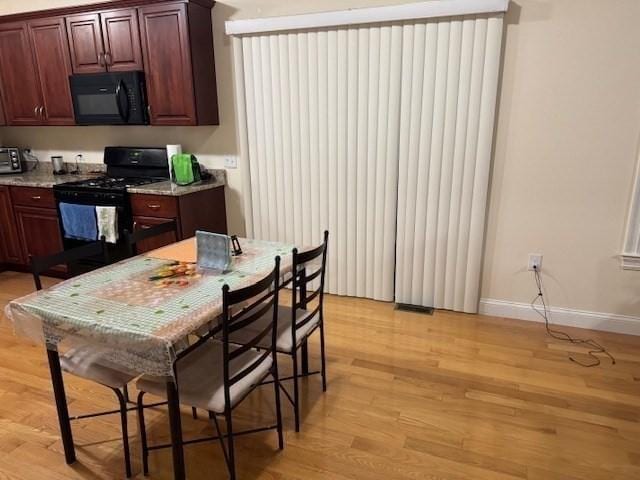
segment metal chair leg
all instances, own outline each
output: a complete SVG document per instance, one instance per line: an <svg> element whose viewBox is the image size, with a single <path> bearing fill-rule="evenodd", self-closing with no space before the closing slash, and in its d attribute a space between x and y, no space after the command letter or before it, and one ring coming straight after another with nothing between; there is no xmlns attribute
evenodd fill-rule
<svg viewBox="0 0 640 480"><path fill-rule="evenodd" d="M322 387L324 393L327 389L326 376L326 363L325 346L324 323L322 319L320 322L320 335L321 357L321 365Z"/></svg>
<svg viewBox="0 0 640 480"><path fill-rule="evenodd" d="M120 405L121 426L122 430L123 446L125 461L126 477L130 478L132 474L131 469L131 464L129 443L128 434L127 407L127 403L124 394L118 389L113 389L117 397Z"/></svg>
<svg viewBox="0 0 640 480"><path fill-rule="evenodd" d="M227 446L228 460L227 464L230 476L230 480L236 480L235 458L234 453L234 444L233 435L232 418L231 409L227 406L225 414L225 421L227 425Z"/></svg>
<svg viewBox="0 0 640 480"><path fill-rule="evenodd" d="M148 475L148 450L146 428L144 416L143 397L145 394L145 392L139 392L137 399L137 409L142 449L142 453L143 475L146 476Z"/></svg>
<svg viewBox="0 0 640 480"><path fill-rule="evenodd" d="M128 389L128 385L124 385L123 390L124 397L127 404L130 403L131 403L130 400Z"/></svg>
<svg viewBox="0 0 640 480"><path fill-rule="evenodd" d="M278 370L276 365L272 374L274 381L275 395L276 413L277 423L278 443L279 449L283 451L284 445L282 419L280 396L280 386Z"/></svg>
<svg viewBox="0 0 640 480"><path fill-rule="evenodd" d="M295 429L296 433L300 431L299 398L298 372L298 367L297 352L295 349L292 356L293 362L293 370L294 392L294 405Z"/></svg>

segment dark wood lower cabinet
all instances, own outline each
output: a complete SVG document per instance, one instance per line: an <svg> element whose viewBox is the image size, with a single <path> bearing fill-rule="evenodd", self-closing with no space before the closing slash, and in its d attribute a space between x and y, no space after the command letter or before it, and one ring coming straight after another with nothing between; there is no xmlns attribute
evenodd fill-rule
<svg viewBox="0 0 640 480"><path fill-rule="evenodd" d="M36 187L12 187L0 186L0 269L4 266L23 270L27 267L30 255L35 256L51 255L63 251L63 243L55 201L52 189ZM130 195L134 230L149 228L175 219L177 223L177 234L169 233L154 239L141 242L138 246L138 252L143 253L195 235L196 230L201 230L227 234L224 186L180 196L136 194ZM64 266L55 269L64 273Z"/></svg>
<svg viewBox="0 0 640 480"><path fill-rule="evenodd" d="M18 205L13 207L18 230L25 256L26 261L30 255L37 256L49 255L57 253L63 250L62 240L57 213L55 209L22 206Z"/></svg>
<svg viewBox="0 0 640 480"><path fill-rule="evenodd" d="M8 187L0 186L0 264L5 263L19 264L23 262L23 255L16 225L9 189Z"/></svg>
<svg viewBox="0 0 640 480"><path fill-rule="evenodd" d="M226 234L227 230L224 187L218 187L181 196L171 196L136 194L131 195L131 204L133 213L134 229L147 228L176 219L178 227L178 233L177 238L170 234L166 234L155 239L143 242L138 245L138 252L143 253L183 239L193 237L197 230Z"/></svg>

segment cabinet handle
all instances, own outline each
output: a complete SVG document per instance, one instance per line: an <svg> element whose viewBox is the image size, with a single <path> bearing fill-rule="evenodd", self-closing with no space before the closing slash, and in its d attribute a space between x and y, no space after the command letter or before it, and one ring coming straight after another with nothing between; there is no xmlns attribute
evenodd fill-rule
<svg viewBox="0 0 640 480"><path fill-rule="evenodd" d="M34 116L37 117L38 117L38 108L40 107L36 106L34 108Z"/></svg>
<svg viewBox="0 0 640 480"><path fill-rule="evenodd" d="M40 106L39 109L39 114L42 120L43 119L44 121L44 106Z"/></svg>
<svg viewBox="0 0 640 480"><path fill-rule="evenodd" d="M105 62L107 65L111 65L113 64L112 61L111 53L109 52L105 52L104 55Z"/></svg>
<svg viewBox="0 0 640 480"><path fill-rule="evenodd" d="M149 204L146 206L150 209L156 210L161 208L161 205L155 204Z"/></svg>
<svg viewBox="0 0 640 480"><path fill-rule="evenodd" d="M38 201L41 200L41 196L32 196L32 198L31 196L32 200Z"/></svg>
<svg viewBox="0 0 640 480"><path fill-rule="evenodd" d="M152 109L150 104L148 104L147 107L147 111L149 119L151 119L152 113Z"/></svg>
<svg viewBox="0 0 640 480"><path fill-rule="evenodd" d="M105 53L102 52L98 53L98 62L100 66L105 66L104 55L104 54Z"/></svg>

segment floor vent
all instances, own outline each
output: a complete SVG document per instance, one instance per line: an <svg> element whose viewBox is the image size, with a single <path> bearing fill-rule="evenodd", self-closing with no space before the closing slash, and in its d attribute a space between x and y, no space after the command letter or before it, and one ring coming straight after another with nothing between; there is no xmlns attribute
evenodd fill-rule
<svg viewBox="0 0 640 480"><path fill-rule="evenodd" d="M433 315L434 311L434 307L429 307L417 305L399 303L395 305L397 310L414 312L417 313L421 313L429 315Z"/></svg>

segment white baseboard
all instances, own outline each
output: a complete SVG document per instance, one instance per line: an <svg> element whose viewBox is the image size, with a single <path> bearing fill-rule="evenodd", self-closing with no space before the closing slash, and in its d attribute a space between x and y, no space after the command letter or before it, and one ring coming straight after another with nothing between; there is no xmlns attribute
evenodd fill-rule
<svg viewBox="0 0 640 480"><path fill-rule="evenodd" d="M621 315L609 313L587 311L557 307L550 307L552 324L633 335L640 335L640 317ZM479 314L540 322L545 321L531 308L531 304L492 299L482 298L480 301Z"/></svg>

